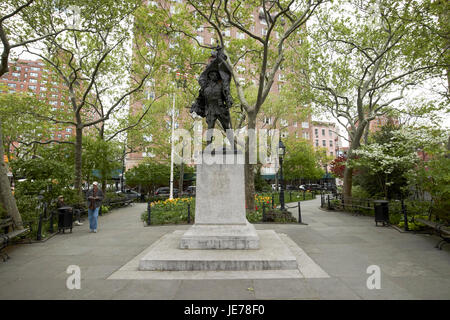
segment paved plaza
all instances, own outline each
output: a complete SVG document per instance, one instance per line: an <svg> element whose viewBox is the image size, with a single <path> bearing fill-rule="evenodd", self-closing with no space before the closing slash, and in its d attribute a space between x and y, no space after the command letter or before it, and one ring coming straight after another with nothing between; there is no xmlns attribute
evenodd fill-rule
<svg viewBox="0 0 450 320"><path fill-rule="evenodd" d="M89 233L87 218L83 226L75 227L72 234L58 234L45 242L12 246L7 249L11 259L4 263L0 261L0 299L222 299L442 299L450 299L450 245L445 245L442 251L433 248L440 238L424 234L402 233L390 227L376 227L372 217L360 216L339 212L328 212L320 209L320 198L302 203L302 220L308 225L290 224L254 224L257 230L271 229L295 242L310 259L323 270L326 277L240 279L189 279L181 277L170 279L112 279L112 275L145 251L150 245L166 234L188 229L189 225L158 226L144 227L139 217L146 208L146 204L135 204L129 207L115 210L99 219L99 233ZM65 271L69 265L78 265L81 271L81 289L68 290L65 284L69 274ZM369 290L366 283L369 276L366 269L372 265L380 266L381 274L381 288ZM293 214L297 215L297 209L292 209Z"/></svg>

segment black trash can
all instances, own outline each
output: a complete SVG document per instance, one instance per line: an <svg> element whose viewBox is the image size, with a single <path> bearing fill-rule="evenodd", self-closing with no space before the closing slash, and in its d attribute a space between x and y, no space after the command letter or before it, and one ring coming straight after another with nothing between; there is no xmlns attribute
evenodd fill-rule
<svg viewBox="0 0 450 320"><path fill-rule="evenodd" d="M73 208L68 206L64 207L58 208L58 232L62 232L65 233L65 229L70 229L70 232L72 232L73 224Z"/></svg>
<svg viewBox="0 0 450 320"><path fill-rule="evenodd" d="M384 226L388 224L389 224L389 210L388 203L390 203L386 200L376 200L374 202L375 218L376 226L378 226L378 222L382 222Z"/></svg>

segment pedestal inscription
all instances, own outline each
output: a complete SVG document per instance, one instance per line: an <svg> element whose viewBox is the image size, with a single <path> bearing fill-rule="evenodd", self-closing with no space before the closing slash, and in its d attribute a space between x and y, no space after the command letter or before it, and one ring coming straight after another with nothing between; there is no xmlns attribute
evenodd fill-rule
<svg viewBox="0 0 450 320"><path fill-rule="evenodd" d="M195 213L195 224L181 237L180 244L180 248L185 249L259 249L259 238L253 225L248 222L246 218L244 181L244 164L198 164L197 169L196 204Z"/></svg>

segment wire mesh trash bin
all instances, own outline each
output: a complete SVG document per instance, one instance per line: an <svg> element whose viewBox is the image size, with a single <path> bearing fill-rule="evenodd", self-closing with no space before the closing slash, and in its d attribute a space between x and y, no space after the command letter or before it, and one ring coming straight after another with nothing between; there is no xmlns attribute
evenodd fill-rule
<svg viewBox="0 0 450 320"><path fill-rule="evenodd" d="M378 223L381 222L383 223L383 226L389 224L389 210L388 203L390 203L386 200L375 200L374 203L375 218L376 226L378 226Z"/></svg>
<svg viewBox="0 0 450 320"><path fill-rule="evenodd" d="M72 207L67 206L58 208L58 232L62 232L65 233L65 229L70 229L71 234L72 233L73 223L73 211Z"/></svg>

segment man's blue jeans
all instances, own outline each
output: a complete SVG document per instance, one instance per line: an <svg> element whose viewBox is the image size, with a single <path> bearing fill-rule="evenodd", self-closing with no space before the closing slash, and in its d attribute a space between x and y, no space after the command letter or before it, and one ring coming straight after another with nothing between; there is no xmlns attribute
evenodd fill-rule
<svg viewBox="0 0 450 320"><path fill-rule="evenodd" d="M95 230L97 229L98 215L99 211L99 207L98 207L93 210L89 209L88 210L88 216L90 227L91 230Z"/></svg>

